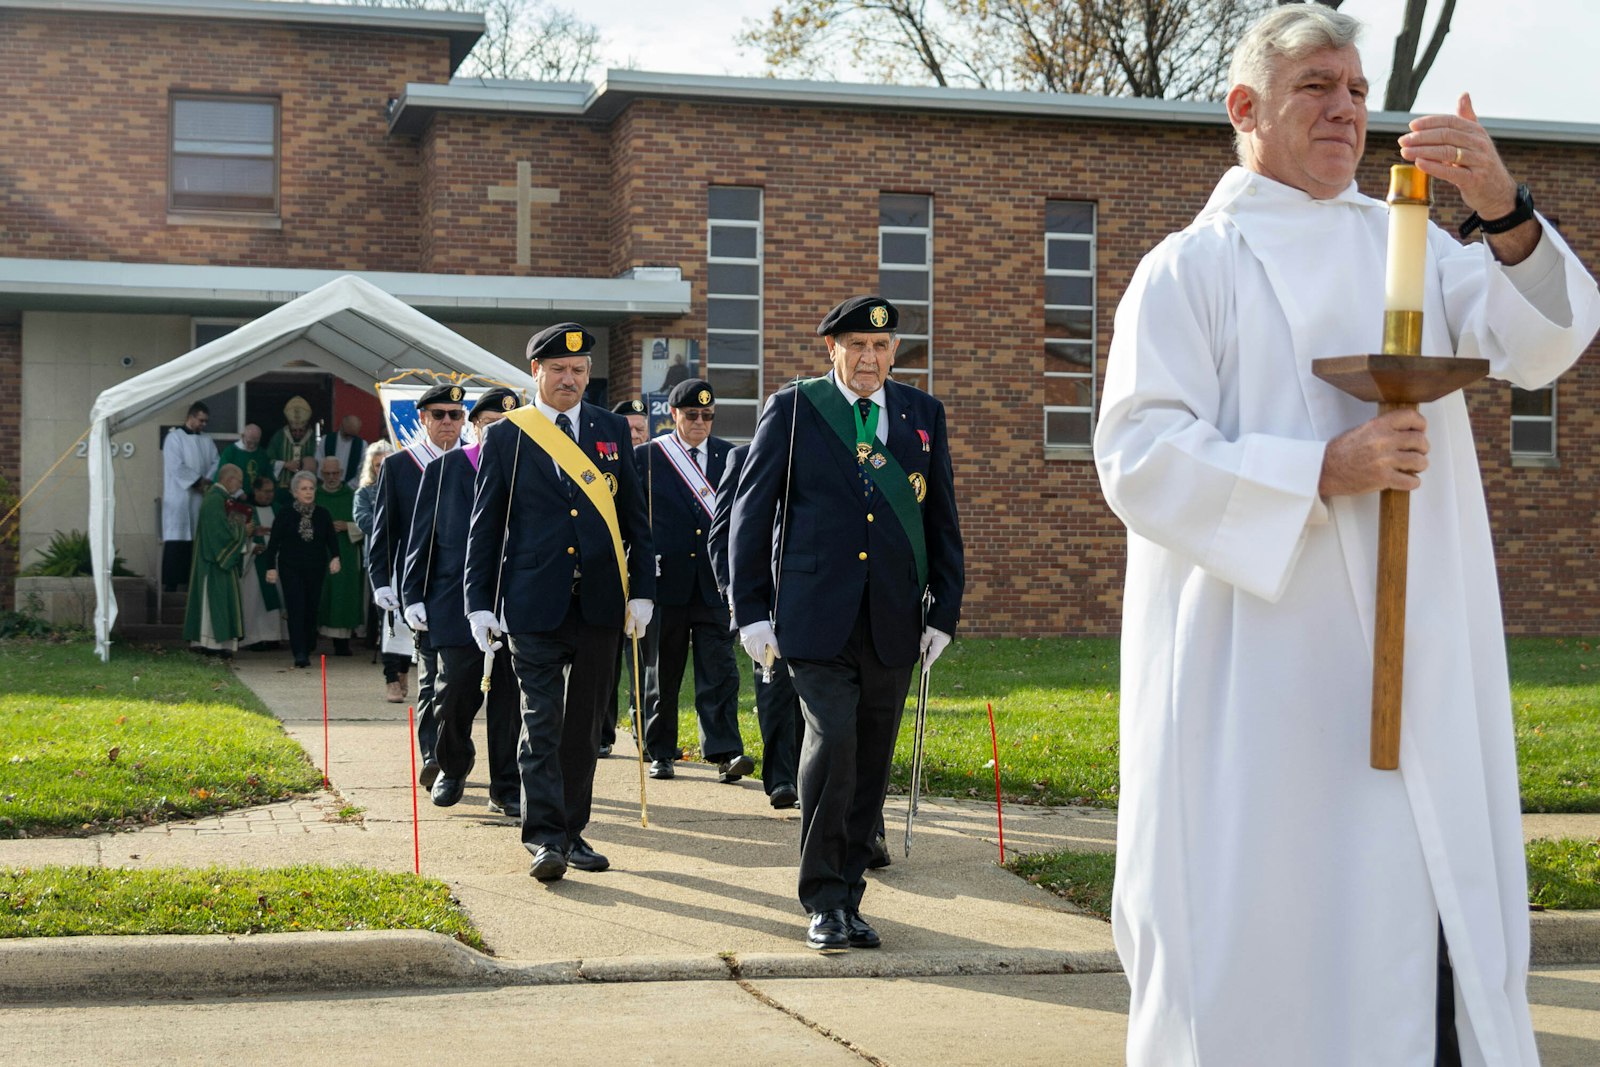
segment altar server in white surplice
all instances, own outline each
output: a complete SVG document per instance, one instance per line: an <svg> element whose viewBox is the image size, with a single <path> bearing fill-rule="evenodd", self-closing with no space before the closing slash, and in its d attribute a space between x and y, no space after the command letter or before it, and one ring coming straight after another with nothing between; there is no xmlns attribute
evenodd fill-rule
<svg viewBox="0 0 1600 1067"><path fill-rule="evenodd" d="M204 403L194 402L188 409L184 423L170 430L162 443L163 468L162 529L163 550L162 569L163 587L169 592L187 583L191 567L192 545L204 495L218 466L218 449L206 431L210 413Z"/></svg>
<svg viewBox="0 0 1600 1067"><path fill-rule="evenodd" d="M1106 498L1129 529L1122 654L1121 785L1113 934L1132 988L1127 1056L1132 1065L1434 1064L1535 1064L1525 985L1529 945L1524 859L1506 663L1490 529L1463 395L1384 415L1312 376L1312 359L1380 351L1387 234L1386 206L1357 192L1353 179L1365 145L1366 101L1354 20L1316 4L1275 8L1240 43L1226 100L1243 164L1223 176L1199 217L1144 258L1117 313L1094 452ZM1403 156L1459 191L1490 237L1466 246L1436 226L1428 234L1423 354L1487 358L1492 376L1528 389L1548 384L1580 355L1600 324L1595 283L1509 175L1464 96L1455 115L1419 117L1400 140ZM1368 767L1378 488L1411 491L1405 684L1399 771Z"/></svg>

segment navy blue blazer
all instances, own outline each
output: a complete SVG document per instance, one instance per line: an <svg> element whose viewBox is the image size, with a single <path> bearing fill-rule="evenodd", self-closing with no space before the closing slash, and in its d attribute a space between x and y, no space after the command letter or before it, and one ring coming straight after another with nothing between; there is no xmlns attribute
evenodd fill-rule
<svg viewBox="0 0 1600 1067"><path fill-rule="evenodd" d="M876 654L887 667L909 665L917 660L922 628L921 599L910 541L881 492L864 493L853 447L844 443L818 412L792 386L780 392L763 413L745 461L731 513L731 575L737 625L741 627L772 618L783 657L826 660L841 652L865 596L870 598L871 637ZM935 598L926 623L953 635L959 617L964 585L964 551L955 501L944 410L941 402L919 390L890 380L886 385L887 448L907 474L921 475L927 490L918 507L926 541L929 589ZM771 564L775 518L786 501L781 568L776 584Z"/></svg>
<svg viewBox="0 0 1600 1067"><path fill-rule="evenodd" d="M725 595L730 583L729 556L729 538L732 507L745 458L749 450L749 445L739 445L730 450L726 458L723 475L718 485L713 517L708 533L708 550L717 587Z"/></svg>
<svg viewBox="0 0 1600 1067"><path fill-rule="evenodd" d="M424 470L412 518L401 587L399 593L403 606L420 603L427 609L427 643L434 648L460 647L474 644L466 618L463 585L467 536L473 506L476 472L464 448L457 447L433 462Z"/></svg>
<svg viewBox="0 0 1600 1067"><path fill-rule="evenodd" d="M656 601L664 605L686 606L697 601L709 605L722 605L707 543L712 519L696 502L686 483L658 444L654 440L635 448L635 460L645 486L647 511L650 518L655 553L660 557ZM706 450L705 473L713 490L720 484L731 442L712 436L702 444Z"/></svg>
<svg viewBox="0 0 1600 1067"><path fill-rule="evenodd" d="M372 531L367 558L369 581L374 591L386 586L394 587L397 593L405 560L413 509L422 481L422 470L408 450L400 450L385 458L380 467Z"/></svg>
<svg viewBox="0 0 1600 1067"><path fill-rule="evenodd" d="M609 528L581 489L568 493L550 456L510 420L499 420L484 435L467 544L465 578L466 610L500 611L510 633L544 633L560 626L571 602L574 577L582 568L578 590L582 619L592 625L621 628L626 606ZM616 485L614 500L627 559L630 599L655 599L654 552L637 470L630 458L630 431L626 418L584 401L579 412L579 446Z"/></svg>

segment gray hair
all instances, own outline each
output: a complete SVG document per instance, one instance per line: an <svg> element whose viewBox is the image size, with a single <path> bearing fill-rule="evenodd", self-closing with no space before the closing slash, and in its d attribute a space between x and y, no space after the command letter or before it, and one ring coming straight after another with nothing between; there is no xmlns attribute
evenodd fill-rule
<svg viewBox="0 0 1600 1067"><path fill-rule="evenodd" d="M1355 18L1317 3L1303 3L1276 7L1249 27L1235 50L1229 69L1229 89L1242 85L1263 93L1278 63L1285 59L1298 60L1316 51L1354 47L1364 26ZM1248 165L1246 137L1235 131L1236 152L1241 163Z"/></svg>
<svg viewBox="0 0 1600 1067"><path fill-rule="evenodd" d="M317 476L308 471L301 471L293 475L290 481L290 489L293 493L299 484L303 482L310 484L315 488L319 484L319 480Z"/></svg>
<svg viewBox="0 0 1600 1067"><path fill-rule="evenodd" d="M393 447L387 439L381 439L368 446L364 453L361 476L359 482L360 486L364 487L376 483L379 476L379 466L382 459L393 452Z"/></svg>

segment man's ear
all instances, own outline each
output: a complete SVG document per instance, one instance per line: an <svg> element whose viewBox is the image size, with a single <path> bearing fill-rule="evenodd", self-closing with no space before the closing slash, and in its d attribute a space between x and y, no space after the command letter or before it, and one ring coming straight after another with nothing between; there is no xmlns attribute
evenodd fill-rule
<svg viewBox="0 0 1600 1067"><path fill-rule="evenodd" d="M1254 91L1247 86L1240 84L1231 87L1225 98L1225 105L1230 122L1237 132L1250 133L1256 129L1256 113L1257 101Z"/></svg>

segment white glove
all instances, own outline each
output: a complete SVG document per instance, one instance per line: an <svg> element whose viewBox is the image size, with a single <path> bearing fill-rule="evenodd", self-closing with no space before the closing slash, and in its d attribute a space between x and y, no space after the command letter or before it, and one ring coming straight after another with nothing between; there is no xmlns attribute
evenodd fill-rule
<svg viewBox="0 0 1600 1067"><path fill-rule="evenodd" d="M646 599L632 599L627 602L624 626L624 635L630 638L643 638L653 615L653 601Z"/></svg>
<svg viewBox="0 0 1600 1067"><path fill-rule="evenodd" d="M415 603L406 606L403 615L405 622L413 631L422 632L427 630L427 617L425 605L421 603Z"/></svg>
<svg viewBox="0 0 1600 1067"><path fill-rule="evenodd" d="M755 663L765 665L768 661L768 649L772 661L781 658L772 624L766 620L739 628L740 640L744 649Z"/></svg>
<svg viewBox="0 0 1600 1067"><path fill-rule="evenodd" d="M377 607L385 611L394 611L400 607L399 601L392 587L387 585L374 590L373 599Z"/></svg>
<svg viewBox="0 0 1600 1067"><path fill-rule="evenodd" d="M490 653L502 648L503 642L496 640L504 631L503 625L493 612L479 610L468 613L468 620L473 639L482 652Z"/></svg>
<svg viewBox="0 0 1600 1067"><path fill-rule="evenodd" d="M952 636L932 626L926 626L921 638L920 649L920 654L925 657L923 665L924 672L932 666L952 640Z"/></svg>

